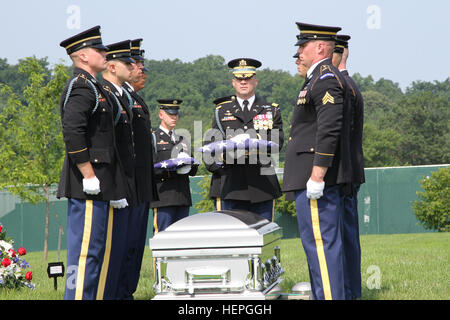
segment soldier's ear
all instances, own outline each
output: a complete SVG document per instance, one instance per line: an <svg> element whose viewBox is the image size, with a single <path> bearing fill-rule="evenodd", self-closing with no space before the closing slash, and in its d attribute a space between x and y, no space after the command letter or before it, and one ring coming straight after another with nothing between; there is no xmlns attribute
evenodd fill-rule
<svg viewBox="0 0 450 320"><path fill-rule="evenodd" d="M115 73L116 71L116 64L113 62L109 62L108 65L108 71L112 73Z"/></svg>
<svg viewBox="0 0 450 320"><path fill-rule="evenodd" d="M88 50L85 50L88 48L85 48L78 50L74 56L77 59L79 59L79 61L86 63L88 62L89 58Z"/></svg>

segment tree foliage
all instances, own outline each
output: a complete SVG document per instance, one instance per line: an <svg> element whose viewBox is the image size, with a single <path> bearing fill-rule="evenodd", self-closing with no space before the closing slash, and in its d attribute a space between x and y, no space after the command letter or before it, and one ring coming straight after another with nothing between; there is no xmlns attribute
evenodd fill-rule
<svg viewBox="0 0 450 320"><path fill-rule="evenodd" d="M50 191L51 184L58 183L63 159L64 152L59 112L59 97L68 78L66 68L62 65L56 65L50 77L47 69L36 58L27 58L19 63L18 71L26 77L27 81L21 97L14 93L12 88L6 84L0 84L0 90L8 99L0 114L0 135L1 139L0 150L0 188L7 187L10 192L17 195L22 199L32 203L43 202L47 203L46 228L44 251L44 261L46 257L48 236L48 223Z"/></svg>
<svg viewBox="0 0 450 320"><path fill-rule="evenodd" d="M416 217L426 229L437 230L443 232L450 232L450 220L449 216L450 210L450 167L444 167L432 173L431 177L425 177L420 181L423 191L417 192L418 200L414 202L413 207Z"/></svg>

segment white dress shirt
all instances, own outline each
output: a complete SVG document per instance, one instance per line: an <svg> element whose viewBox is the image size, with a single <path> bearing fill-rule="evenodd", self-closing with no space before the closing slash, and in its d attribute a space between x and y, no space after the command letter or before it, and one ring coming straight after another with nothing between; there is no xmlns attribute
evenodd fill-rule
<svg viewBox="0 0 450 320"><path fill-rule="evenodd" d="M168 135L170 136L169 134L169 130L165 128L160 125L159 128ZM174 130L172 130L172 133L171 138L174 143L176 142Z"/></svg>
<svg viewBox="0 0 450 320"><path fill-rule="evenodd" d="M114 83L112 82L111 82L115 87L119 93L121 97L123 93L122 89L123 91L122 87L120 87Z"/></svg>
<svg viewBox="0 0 450 320"><path fill-rule="evenodd" d="M311 77L312 73L317 66L319 64L325 60L330 58L325 58L315 63L308 69L307 74L307 79L309 79Z"/></svg>
<svg viewBox="0 0 450 320"><path fill-rule="evenodd" d="M249 111L255 99L255 95L254 95L248 99L242 99L236 96L238 102L241 107L242 111L244 107L243 101L246 100L250 103L248 105L248 109Z"/></svg>

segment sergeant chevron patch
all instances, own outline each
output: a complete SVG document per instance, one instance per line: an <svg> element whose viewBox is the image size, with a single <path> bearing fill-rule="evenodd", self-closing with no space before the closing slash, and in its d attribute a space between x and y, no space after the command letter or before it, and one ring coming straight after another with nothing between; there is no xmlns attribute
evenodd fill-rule
<svg viewBox="0 0 450 320"><path fill-rule="evenodd" d="M328 91L327 91L322 99L322 101L323 105L324 105L329 102L330 104L334 104L334 98L330 95Z"/></svg>

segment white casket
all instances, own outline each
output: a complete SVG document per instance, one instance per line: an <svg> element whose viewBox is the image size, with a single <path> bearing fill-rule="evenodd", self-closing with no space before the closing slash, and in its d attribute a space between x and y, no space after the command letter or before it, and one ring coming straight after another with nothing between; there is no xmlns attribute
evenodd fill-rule
<svg viewBox="0 0 450 320"><path fill-rule="evenodd" d="M150 239L150 245L155 263L155 299L268 299L274 295L270 291L278 285L282 280L281 276L284 272L281 266L280 243L282 236L282 229L277 224L248 211L231 211L223 210L192 215L176 222Z"/></svg>

